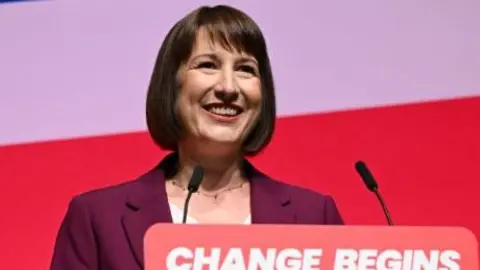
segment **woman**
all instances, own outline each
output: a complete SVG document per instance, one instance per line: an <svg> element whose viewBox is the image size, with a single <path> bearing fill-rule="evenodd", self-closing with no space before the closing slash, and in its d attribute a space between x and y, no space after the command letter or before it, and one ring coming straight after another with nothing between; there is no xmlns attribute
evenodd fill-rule
<svg viewBox="0 0 480 270"><path fill-rule="evenodd" d="M332 198L276 181L261 173L245 160L244 156L258 154L270 141L274 130L275 114L274 84L265 42L261 31L252 19L239 10L226 6L200 7L180 20L169 32L159 52L152 76L147 98L147 120L149 132L154 140L161 148L173 151L157 167L135 180L124 184L90 192L75 197L71 202L57 238L51 269L57 270L92 269L140 270L143 265L143 254L142 241L145 231L155 222L181 222L184 202L187 194L186 188L195 166L201 166L205 174L199 190L190 200L188 223L208 223L339 224L343 223Z"/></svg>

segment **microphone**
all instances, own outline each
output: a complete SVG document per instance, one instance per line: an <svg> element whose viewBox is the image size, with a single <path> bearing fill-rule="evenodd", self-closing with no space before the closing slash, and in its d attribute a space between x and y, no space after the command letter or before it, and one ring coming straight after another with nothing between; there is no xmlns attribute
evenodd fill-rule
<svg viewBox="0 0 480 270"><path fill-rule="evenodd" d="M393 225L392 218L391 220L390 214L385 202L378 189L378 185L372 174L366 165L363 161L357 161L355 164L355 169L362 179L368 190L374 193L379 201L382 207L388 223L390 226Z"/></svg>
<svg viewBox="0 0 480 270"><path fill-rule="evenodd" d="M188 192L187 196L185 200L183 212L183 216L182 223L185 225L188 214L188 209L190 200L193 193L197 192L201 183L203 179L204 174L204 170L201 166L196 166L194 169L187 188Z"/></svg>

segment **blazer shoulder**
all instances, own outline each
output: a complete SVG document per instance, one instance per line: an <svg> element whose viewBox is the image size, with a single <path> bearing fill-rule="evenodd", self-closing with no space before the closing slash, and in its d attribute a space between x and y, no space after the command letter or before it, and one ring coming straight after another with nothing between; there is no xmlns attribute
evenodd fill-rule
<svg viewBox="0 0 480 270"><path fill-rule="evenodd" d="M300 219L305 220L305 223L317 223L334 225L335 224L344 224L344 222L334 198L329 194L316 191L312 189L293 184L287 183L283 181L270 178L271 182L289 196L291 203L294 207Z"/></svg>
<svg viewBox="0 0 480 270"><path fill-rule="evenodd" d="M109 201L116 201L119 199L124 199L129 194L131 190L135 189L139 184L138 180L128 180L122 183L111 185L86 191L75 195L72 199L72 201L82 204L102 204Z"/></svg>
<svg viewBox="0 0 480 270"><path fill-rule="evenodd" d="M157 190L161 189L163 185L163 171L159 170L151 170L140 176L135 179L126 180L121 183L94 189L75 195L72 199L72 203L83 206L86 209L88 209L95 213L102 215L102 213L109 212L113 214L123 211L123 208L128 201L133 197L138 198L142 198L146 195L156 194Z"/></svg>
<svg viewBox="0 0 480 270"><path fill-rule="evenodd" d="M332 196L326 193L319 192L309 188L304 187L294 184L285 182L285 181L269 178L272 184L283 191L289 194L292 200L301 199L299 200L312 203L316 203L331 199L333 200Z"/></svg>

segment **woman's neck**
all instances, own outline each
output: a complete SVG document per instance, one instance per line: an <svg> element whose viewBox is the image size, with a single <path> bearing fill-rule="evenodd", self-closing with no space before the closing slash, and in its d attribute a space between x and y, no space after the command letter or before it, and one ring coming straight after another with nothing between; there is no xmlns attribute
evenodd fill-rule
<svg viewBox="0 0 480 270"><path fill-rule="evenodd" d="M179 147L179 166L175 178L182 183L185 187L187 186L193 171L196 166L201 166L204 170L204 177L199 189L209 192L219 191L241 183L244 179L242 172L242 158L237 151L229 153L225 152L222 154L215 154L210 151L201 151L204 149L194 149L191 147ZM212 149L211 147L203 147L201 148Z"/></svg>

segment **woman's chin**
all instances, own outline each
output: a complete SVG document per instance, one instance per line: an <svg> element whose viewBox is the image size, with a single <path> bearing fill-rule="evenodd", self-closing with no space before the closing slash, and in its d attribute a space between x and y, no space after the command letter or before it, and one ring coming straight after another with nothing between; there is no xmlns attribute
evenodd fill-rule
<svg viewBox="0 0 480 270"><path fill-rule="evenodd" d="M212 147L216 146L223 147L233 147L237 145L241 145L241 143L240 139L235 137L219 136L210 136L212 137L208 137L204 138L209 142L207 144Z"/></svg>
<svg viewBox="0 0 480 270"><path fill-rule="evenodd" d="M202 136L202 140L198 142L199 144L198 146L202 148L204 147L212 150L216 150L217 149L221 151L229 150L234 151L238 151L240 148L242 144L241 138L239 136L235 136L224 134L220 135L216 134L215 135L211 134L206 136Z"/></svg>
<svg viewBox="0 0 480 270"><path fill-rule="evenodd" d="M203 140L208 141L212 143L225 144L240 144L242 137L242 132L239 132L237 128L232 127L218 126L211 126L202 129L199 135Z"/></svg>

